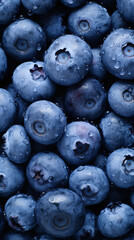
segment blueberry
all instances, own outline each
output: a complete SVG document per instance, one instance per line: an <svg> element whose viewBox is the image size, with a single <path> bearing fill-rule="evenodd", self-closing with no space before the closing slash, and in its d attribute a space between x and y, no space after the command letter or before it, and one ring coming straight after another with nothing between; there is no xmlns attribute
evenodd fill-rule
<svg viewBox="0 0 134 240"><path fill-rule="evenodd" d="M27 172L26 170L28 180L32 188L40 192L45 192L56 187L63 187L67 185L68 179L68 174L67 167L63 160L57 155L55 153L49 152L50 153L45 152L41 152L33 156L27 166Z"/></svg>
<svg viewBox="0 0 134 240"><path fill-rule="evenodd" d="M101 80L103 80L106 75L106 70L101 58L101 52L100 48L94 48L93 50L92 48L93 60L91 66L89 68L89 75L96 79Z"/></svg>
<svg viewBox="0 0 134 240"><path fill-rule="evenodd" d="M121 117L120 117L113 112L108 112L102 119L101 117L100 126L99 124L102 134L102 138L104 147L110 152L114 151L116 149L123 147L129 147L133 146L134 142L134 130L133 121L129 121L128 119Z"/></svg>
<svg viewBox="0 0 134 240"><path fill-rule="evenodd" d="M2 81L7 71L7 58L5 53L3 49L1 47L0 49L0 81Z"/></svg>
<svg viewBox="0 0 134 240"><path fill-rule="evenodd" d="M2 88L0 88L0 131L1 133L5 131L10 125L12 125L15 119L16 115L16 108L14 100L10 93L6 90Z"/></svg>
<svg viewBox="0 0 134 240"><path fill-rule="evenodd" d="M24 116L27 108L29 104L29 103L22 98L17 92L14 87L13 84L9 84L6 89L11 94L14 99L16 106L16 122L20 124L23 124L24 120Z"/></svg>
<svg viewBox="0 0 134 240"><path fill-rule="evenodd" d="M46 235L41 235L39 239L40 240L56 240L56 239L50 236Z"/></svg>
<svg viewBox="0 0 134 240"><path fill-rule="evenodd" d="M16 90L22 98L29 102L32 102L43 99L48 99L52 98L56 90L56 85L49 79L44 71L44 63L39 61L37 62L33 62L28 61L30 62L25 62L19 65L15 70L13 74L13 84Z"/></svg>
<svg viewBox="0 0 134 240"><path fill-rule="evenodd" d="M66 126L66 118L62 110L53 103L49 101L42 100L32 103L28 108L24 119L24 123L26 130L32 139L42 144L47 145L57 142L62 136L64 132L64 130Z"/></svg>
<svg viewBox="0 0 134 240"><path fill-rule="evenodd" d="M66 6L72 8L78 7L79 6L86 2L86 0L61 0L62 3Z"/></svg>
<svg viewBox="0 0 134 240"><path fill-rule="evenodd" d="M87 78L78 84L68 88L65 98L65 104L67 112L68 113L75 119L79 118L82 119L84 118L88 120L94 120L98 118L105 112L107 105L107 94L103 86L98 80L90 78Z"/></svg>
<svg viewBox="0 0 134 240"><path fill-rule="evenodd" d="M60 238L65 237L70 237L78 231L79 231L82 226L84 222L85 216L85 209L83 203L81 199L77 194L72 191L68 189L61 188L59 189L51 190L42 197L40 199L37 203L36 212L37 219L37 223L41 226L44 231L53 236L56 237Z"/></svg>
<svg viewBox="0 0 134 240"><path fill-rule="evenodd" d="M45 53L44 60L45 65L44 67L46 72L50 78L52 80L58 84L61 85L68 86L77 83L84 78L87 73L88 73L89 67L92 61L92 55L91 50L88 44L84 41L78 37L73 35L65 35L58 38L53 42Z"/></svg>
<svg viewBox="0 0 134 240"><path fill-rule="evenodd" d="M57 8L55 9L54 7L54 10L50 12L46 16L46 13L44 16L44 14L38 17L38 19L37 19L39 23L42 27L46 34L47 38L47 39L49 42L50 43L57 38L66 33L67 29L67 15L64 9Z"/></svg>
<svg viewBox="0 0 134 240"><path fill-rule="evenodd" d="M23 126L19 125L11 125L13 126L9 128L3 136L5 141L4 150L10 160L18 164L24 163L24 162L28 161L28 160L30 156L31 151L31 147L30 140Z"/></svg>
<svg viewBox="0 0 134 240"><path fill-rule="evenodd" d="M46 46L46 39L45 34L43 30L40 26L40 25L33 21L29 19L19 19L8 25L3 34L3 45L4 49L9 56L18 61L21 61L32 60L33 57L37 57L42 49L43 52L43 50Z"/></svg>
<svg viewBox="0 0 134 240"><path fill-rule="evenodd" d="M77 166L78 165L85 165L89 163L90 161L94 159L98 152L100 147L101 139L100 134L97 128L87 122L81 121L77 121L71 123L67 125L65 134L63 136L58 142L57 145L59 151L65 161L69 164Z"/></svg>
<svg viewBox="0 0 134 240"><path fill-rule="evenodd" d="M130 231L134 226L134 211L129 205L116 202L118 203L111 203L103 210L101 212L98 218L98 226L99 230L104 236L113 238L122 236Z"/></svg>
<svg viewBox="0 0 134 240"><path fill-rule="evenodd" d="M44 0L46 1L38 0L21 0L22 2L22 3L26 9L30 11L34 14L42 14L46 13L53 8L54 8L55 5L57 0Z"/></svg>
<svg viewBox="0 0 134 240"><path fill-rule="evenodd" d="M126 148L122 148L112 152L109 156L107 160L107 166L106 164L107 173L108 177L112 183L114 183L117 187L122 188L129 188L134 187L134 150L132 149Z"/></svg>
<svg viewBox="0 0 134 240"><path fill-rule="evenodd" d="M101 6L101 5L91 2L89 2L89 3L79 9L76 10L69 15L68 21L68 25L70 32L84 38L91 46L97 45L101 42L102 42L104 36L110 31L111 25L111 19L106 9Z"/></svg>
<svg viewBox="0 0 134 240"><path fill-rule="evenodd" d="M115 30L121 28L128 28L129 26L129 25L122 17L118 10L114 11L114 12L111 16L112 25L112 29Z"/></svg>
<svg viewBox="0 0 134 240"><path fill-rule="evenodd" d="M6 197L6 198L10 196L19 190L21 190L24 184L25 180L24 172L23 169L17 166L13 163L6 157L1 155L0 158L0 197Z"/></svg>
<svg viewBox="0 0 134 240"><path fill-rule="evenodd" d="M134 191L132 191L130 195L130 201L133 208L134 208Z"/></svg>
<svg viewBox="0 0 134 240"><path fill-rule="evenodd" d="M31 196L28 196L24 194L17 194L19 195L15 195L8 199L5 205L5 210L6 218L8 223L11 228L17 231L22 232L30 230L35 227L36 223L35 211L36 203L32 198Z"/></svg>
<svg viewBox="0 0 134 240"><path fill-rule="evenodd" d="M117 8L123 18L128 21L134 23L134 14L133 10L134 6L134 1L128 0L127 2L124 0L117 0Z"/></svg>
<svg viewBox="0 0 134 240"><path fill-rule="evenodd" d="M133 69L134 61L134 30L120 28L110 33L110 35L106 38L104 42L101 50L102 56L102 60L106 68L111 74L120 79L126 79L124 80L130 79L134 79L134 67Z"/></svg>
<svg viewBox="0 0 134 240"><path fill-rule="evenodd" d="M0 25L7 24L11 21L13 21L14 16L19 12L21 1L19 0L11 0L13 1L9 0L1 0L0 3Z"/></svg>
<svg viewBox="0 0 134 240"><path fill-rule="evenodd" d="M28 233L18 233L12 232L8 232L6 233L5 233L2 239L5 240L33 240L32 236Z"/></svg>
<svg viewBox="0 0 134 240"><path fill-rule="evenodd" d="M105 199L108 194L109 190L109 183L107 178L105 174L100 168L92 166L80 166L74 170L71 174L69 178L69 188L73 191L80 195L85 205L88 206L96 204L101 202Z"/></svg>
<svg viewBox="0 0 134 240"><path fill-rule="evenodd" d="M86 213L85 221L83 226L80 230L80 231L77 232L74 237L75 240L82 240L91 239L95 237L96 233L96 217L94 213L90 210L87 210Z"/></svg>
<svg viewBox="0 0 134 240"><path fill-rule="evenodd" d="M125 81L121 80L114 83L109 90L108 94L108 98L109 104L113 111L114 111L121 116L126 117L133 117L134 115L134 83L130 81Z"/></svg>

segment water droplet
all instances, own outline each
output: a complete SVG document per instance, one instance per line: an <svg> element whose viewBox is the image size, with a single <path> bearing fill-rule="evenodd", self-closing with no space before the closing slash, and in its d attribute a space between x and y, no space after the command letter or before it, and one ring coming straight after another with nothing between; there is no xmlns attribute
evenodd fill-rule
<svg viewBox="0 0 134 240"><path fill-rule="evenodd" d="M118 69L120 68L120 62L118 60L114 65L115 68Z"/></svg>

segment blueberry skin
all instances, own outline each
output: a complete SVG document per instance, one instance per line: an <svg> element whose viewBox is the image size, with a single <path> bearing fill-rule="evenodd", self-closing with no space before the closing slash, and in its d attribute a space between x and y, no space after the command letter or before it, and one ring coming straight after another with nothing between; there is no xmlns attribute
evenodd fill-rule
<svg viewBox="0 0 134 240"><path fill-rule="evenodd" d="M50 12L46 15L42 14L44 15L39 16L37 20L38 22L45 32L47 37L48 42L51 43L52 43L52 41L56 39L62 35L64 35L66 32L67 28L66 17L67 19L66 12L65 13L64 9L58 9L60 8L55 9L54 7L54 10Z"/></svg>
<svg viewBox="0 0 134 240"><path fill-rule="evenodd" d="M81 121L77 121L71 123L67 125L66 130L62 138L58 141L57 146L58 149L64 160L69 164L77 166L81 165L85 165L91 162L96 156L99 150L101 141L101 137L99 132L97 128L87 122Z"/></svg>
<svg viewBox="0 0 134 240"><path fill-rule="evenodd" d="M2 81L7 71L7 58L5 52L1 47L0 50L0 81Z"/></svg>
<svg viewBox="0 0 134 240"><path fill-rule="evenodd" d="M111 19L106 9L101 6L101 5L91 2L89 2L89 3L78 9L77 9L70 14L68 20L68 25L70 32L81 37L82 37L92 46L98 45L101 41L102 42L104 36L110 31L111 25Z"/></svg>
<svg viewBox="0 0 134 240"><path fill-rule="evenodd" d="M27 178L32 188L39 192L46 192L56 187L64 187L67 185L68 181L68 174L67 167L63 160L57 155L55 153L49 152L42 152L33 156L29 163L28 163L26 172Z"/></svg>
<svg viewBox="0 0 134 240"><path fill-rule="evenodd" d="M66 126L66 118L62 110L53 103L49 101L41 100L33 103L28 107L24 120L24 125L27 132L33 140L34 140L39 143L46 145L52 144L58 141L62 136L64 132L64 130Z"/></svg>
<svg viewBox="0 0 134 240"><path fill-rule="evenodd" d="M6 89L12 96L14 99L16 106L16 122L20 124L23 124L24 122L24 116L27 108L29 104L29 102L25 101L17 92L15 89L13 84L9 84Z"/></svg>
<svg viewBox="0 0 134 240"><path fill-rule="evenodd" d="M43 51L46 47L46 37L44 32L40 25L33 21L29 19L20 19L22 20L17 20L10 24L4 31L2 40L3 42L3 46L5 51L9 56L18 61L21 61L32 60L33 57L38 57L40 53L41 49Z"/></svg>
<svg viewBox="0 0 134 240"><path fill-rule="evenodd" d="M102 139L104 148L110 152L114 151L116 149L123 147L129 147L133 146L134 142L134 135L133 133L134 129L133 125L133 121L130 121L127 119L119 116L113 112L108 112L101 120L99 126L101 130L102 134Z"/></svg>
<svg viewBox="0 0 134 240"><path fill-rule="evenodd" d="M124 0L117 0L117 8L123 18L127 21L134 23L134 14L133 10L134 6L134 1L132 0L128 0L127 2Z"/></svg>
<svg viewBox="0 0 134 240"><path fill-rule="evenodd" d="M120 116L127 117L133 117L134 115L134 83L131 81L125 81L121 80L114 83L109 90L108 94L108 98L109 104L113 111L120 115Z"/></svg>
<svg viewBox="0 0 134 240"><path fill-rule="evenodd" d="M11 232L4 234L4 235L2 239L5 240L33 240L33 239L29 233L18 233Z"/></svg>
<svg viewBox="0 0 134 240"><path fill-rule="evenodd" d="M56 240L56 239L50 236L46 235L42 235L39 239L40 240Z"/></svg>
<svg viewBox="0 0 134 240"><path fill-rule="evenodd" d="M79 195L80 195L83 201L85 206L88 206L97 204L101 202L105 199L108 194L109 190L109 183L107 178L105 174L100 168L92 166L80 166L74 170L71 174L69 178L69 188L73 191L74 191Z"/></svg>
<svg viewBox="0 0 134 240"><path fill-rule="evenodd" d="M134 67L133 69L134 61L134 30L121 28L119 29L114 30L116 31L111 32L109 36L107 37L103 43L101 51L102 57L102 61L104 64L106 68L111 74L120 79L128 80L129 79L134 79Z"/></svg>
<svg viewBox="0 0 134 240"><path fill-rule="evenodd" d="M90 64L91 64L92 60L92 53L90 48L88 44L77 36L71 35L67 34L69 35L65 35L58 38L53 42L45 53L44 60L45 65L44 67L46 72L50 78L52 80L55 82L60 85L67 86L77 83L83 79L88 72Z"/></svg>
<svg viewBox="0 0 134 240"><path fill-rule="evenodd" d="M34 14L44 14L46 13L53 8L54 8L55 4L56 4L57 0L44 0L46 1L38 0L21 0L22 2L22 3L26 9L30 11Z"/></svg>
<svg viewBox="0 0 134 240"><path fill-rule="evenodd" d="M11 196L16 192L19 190L21 190L24 184L25 180L25 178L23 170L21 167L17 166L13 163L5 156L2 156L1 154L0 159L0 197L4 197L6 198Z"/></svg>
<svg viewBox="0 0 134 240"><path fill-rule="evenodd" d="M39 100L52 98L56 91L56 86L47 76L44 70L44 63L40 61L35 62L29 61L30 62L25 62L21 64L14 70L12 80L13 78L13 84L16 90L22 98L29 102L33 102Z"/></svg>
<svg viewBox="0 0 134 240"><path fill-rule="evenodd" d="M112 29L115 30L121 28L128 28L129 26L129 25L122 17L118 10L114 11L115 12L111 15Z"/></svg>
<svg viewBox="0 0 134 240"><path fill-rule="evenodd" d="M96 79L101 80L103 80L106 75L106 70L101 58L101 52L100 48L94 48L93 50L92 48L93 60L91 66L89 68L89 76L91 76Z"/></svg>
<svg viewBox="0 0 134 240"><path fill-rule="evenodd" d="M126 189L129 188L134 187L134 150L132 149L126 148L122 148L112 152L109 156L107 160L106 171L107 171L107 175L111 182L115 184L117 187Z"/></svg>
<svg viewBox="0 0 134 240"><path fill-rule="evenodd" d="M1 1L0 4L0 25L4 25L9 23L9 22L13 20L14 16L19 12L21 1L19 0L3 0L5 1Z"/></svg>
<svg viewBox="0 0 134 240"><path fill-rule="evenodd" d="M0 133L1 133L8 129L8 126L9 128L11 124L12 125L15 119L16 115L16 108L14 100L10 93L6 90L2 88L0 88L0 120L1 118L0 123Z"/></svg>
<svg viewBox="0 0 134 240"><path fill-rule="evenodd" d="M75 8L81 5L87 1L85 0L71 0L73 1L67 0L61 0L61 1L66 7Z"/></svg>
<svg viewBox="0 0 134 240"><path fill-rule="evenodd" d="M28 161L29 158L31 153L31 147L30 140L26 132L24 127L20 125L13 125L13 126L9 128L3 136L5 141L4 148L4 150L10 160L17 164L21 164L27 161Z"/></svg>
<svg viewBox="0 0 134 240"><path fill-rule="evenodd" d="M113 238L118 237L120 237L127 233L133 228L134 224L134 211L129 205L121 203L110 203L105 209L101 211L100 215L98 217L98 226L99 230L104 236Z"/></svg>
<svg viewBox="0 0 134 240"><path fill-rule="evenodd" d="M23 194L17 194L19 195L15 195L8 199L5 205L5 213L7 221L10 227L15 230L21 232L28 231L32 229L36 226L36 219L35 212L36 202L31 198L33 197Z"/></svg>
<svg viewBox="0 0 134 240"><path fill-rule="evenodd" d="M88 210L87 209L86 214L85 221L83 227L74 235L74 239L76 240L87 239L91 239L95 237L96 233L96 217L94 213L92 211Z"/></svg>
<svg viewBox="0 0 134 240"><path fill-rule="evenodd" d="M130 201L133 208L134 208L134 191L132 191L130 195Z"/></svg>
<svg viewBox="0 0 134 240"><path fill-rule="evenodd" d="M66 92L65 99L65 104L67 112L68 113L75 119L79 118L82 119L84 118L88 120L93 120L97 119L106 111L107 103L107 94L103 86L98 80L90 78L89 79L88 77L78 84L68 88Z"/></svg>
<svg viewBox="0 0 134 240"><path fill-rule="evenodd" d="M80 197L74 192L68 189L60 188L58 189L52 190L47 193L37 202L36 211L37 222L45 232L55 237L61 238L66 237L70 237L78 231L79 231L83 224L84 224L85 216L85 209L82 201Z"/></svg>

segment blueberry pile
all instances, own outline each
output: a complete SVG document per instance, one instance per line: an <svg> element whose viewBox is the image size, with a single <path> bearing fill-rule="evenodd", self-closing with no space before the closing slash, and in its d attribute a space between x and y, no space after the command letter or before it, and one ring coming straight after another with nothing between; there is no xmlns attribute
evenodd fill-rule
<svg viewBox="0 0 134 240"><path fill-rule="evenodd" d="M0 148L0 240L113 240L134 240L134 0L96 0L92 1L82 0L0 0Z"/></svg>

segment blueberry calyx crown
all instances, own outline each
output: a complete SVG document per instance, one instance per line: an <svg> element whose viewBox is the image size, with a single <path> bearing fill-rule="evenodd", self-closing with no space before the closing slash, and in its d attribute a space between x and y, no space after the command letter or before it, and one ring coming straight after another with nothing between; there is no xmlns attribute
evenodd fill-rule
<svg viewBox="0 0 134 240"><path fill-rule="evenodd" d="M18 51L23 52L28 51L28 50L30 47L27 40L23 39L18 39L15 44L15 46L17 50Z"/></svg>
<svg viewBox="0 0 134 240"><path fill-rule="evenodd" d="M46 127L44 123L42 122L36 122L33 124L33 128L36 134L41 135L42 135L46 133L47 133Z"/></svg>
<svg viewBox="0 0 134 240"><path fill-rule="evenodd" d="M134 174L134 156L127 155L123 156L125 157L123 161L123 164L122 164L125 168L125 172L128 174L133 176Z"/></svg>
<svg viewBox="0 0 134 240"><path fill-rule="evenodd" d="M78 25L81 31L83 32L87 32L90 28L90 23L86 20L82 19L84 20L80 20L78 23Z"/></svg>
<svg viewBox="0 0 134 240"><path fill-rule="evenodd" d="M17 216L13 217L11 215L10 219L10 223L13 228L22 232L25 230L24 228L20 223Z"/></svg>
<svg viewBox="0 0 134 240"><path fill-rule="evenodd" d="M34 66L31 70L30 68L30 72L32 76L33 80L37 80L42 79L44 80L46 78L43 67L40 67L36 64L34 64Z"/></svg>
<svg viewBox="0 0 134 240"><path fill-rule="evenodd" d="M134 44L130 43L126 43L122 48L122 50L123 54L127 57L134 57Z"/></svg>
<svg viewBox="0 0 134 240"><path fill-rule="evenodd" d="M70 52L65 49L67 48L62 49L58 50L55 54L56 55L56 59L58 62L58 63L62 64L66 64L69 60L71 57L70 53L68 53Z"/></svg>
<svg viewBox="0 0 134 240"><path fill-rule="evenodd" d="M73 150L76 155L81 156L85 155L89 148L90 144L88 143L83 143L79 141L77 141L76 144L76 148L74 149Z"/></svg>
<svg viewBox="0 0 134 240"><path fill-rule="evenodd" d="M112 212L116 212L115 211L117 207L121 207L121 202L116 202L108 204L107 209L108 209Z"/></svg>
<svg viewBox="0 0 134 240"><path fill-rule="evenodd" d="M130 88L129 88L122 93L123 98L126 102L130 102L134 101L134 91L132 87Z"/></svg>

